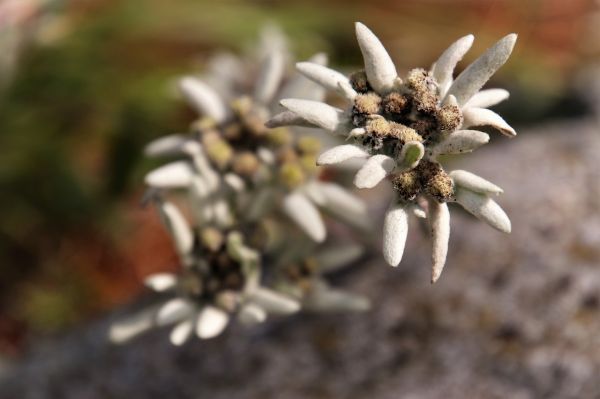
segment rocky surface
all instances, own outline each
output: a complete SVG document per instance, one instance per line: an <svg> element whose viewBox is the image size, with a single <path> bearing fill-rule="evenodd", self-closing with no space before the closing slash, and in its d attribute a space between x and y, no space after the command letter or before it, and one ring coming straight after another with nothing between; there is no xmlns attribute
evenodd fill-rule
<svg viewBox="0 0 600 399"><path fill-rule="evenodd" d="M169 345L166 331L154 331L123 347L110 346L104 338L111 316L59 340L47 342L3 373L0 392L2 399L81 398L291 398L589 398L600 397L600 197L600 133L597 124L571 121L538 128L511 140L500 138L454 165L484 176L504 188L506 193L498 199L513 221L513 234L504 236L452 206L452 234L448 264L437 285L429 285L429 243L414 222L404 260L398 269L389 268L377 257L363 262L355 271L339 278L343 285L372 297L373 309L365 314L337 315L302 315L249 330L234 326L223 336L208 342L193 340L181 349Z"/></svg>

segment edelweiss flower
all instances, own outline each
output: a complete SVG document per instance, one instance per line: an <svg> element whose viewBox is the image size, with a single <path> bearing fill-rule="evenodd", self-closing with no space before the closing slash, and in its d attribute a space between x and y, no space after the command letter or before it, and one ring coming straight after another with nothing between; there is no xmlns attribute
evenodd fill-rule
<svg viewBox="0 0 600 399"><path fill-rule="evenodd" d="M271 52L265 61L252 96L242 95L230 100L224 99L199 79L188 77L181 80L180 89L189 102L203 116L192 125L192 135L174 135L159 139L149 144L145 151L148 156L186 154L190 160L173 162L157 169L147 175L145 183L155 188L188 188L195 199L195 207L202 220L224 226L234 224L232 207L245 209L243 217L249 220L259 220L274 203L315 241L320 242L326 238L325 225L317 208L321 207L351 223L363 227L368 224L365 205L356 197L339 186L319 181L314 162L321 146L317 139L310 137L297 137L285 128L269 129L264 125L271 113L269 109L280 92L290 95L303 95L312 90L318 94L312 98L322 99L323 90L306 78L295 78L282 85L285 56L278 52ZM311 59L317 66L326 61L322 55L317 55ZM229 192L233 195L222 195Z"/></svg>
<svg viewBox="0 0 600 399"><path fill-rule="evenodd" d="M445 263L450 229L447 202L457 202L474 215L501 231L510 232L511 226L507 216L491 197L503 191L482 178L465 171L445 172L438 160L440 155L469 152L488 142L489 137L486 133L470 129L475 126L490 125L509 137L516 135L515 131L497 114L487 108L508 98L508 92L501 89L480 90L487 81L506 61L512 51L517 35L510 34L496 43L453 80L453 69L472 45L473 35L468 35L458 40L445 51L429 71L417 68L409 71L404 81L400 78L390 57L377 37L364 25L356 23L356 34L366 68L347 77L322 65L309 62L297 63L297 70L325 88L336 92L348 101L349 107L344 111L321 102L296 99L285 99L280 102L287 110L272 119L271 125L281 123L316 126L346 138L350 143L335 147L323 153L318 159L318 165L331 165L353 158L366 158L366 162L356 175L354 183L358 188L372 188L386 177L392 182L396 197L385 217L383 244L384 257L390 265L398 266L403 254L408 226L408 210L423 215L420 205L426 203L433 241L433 254L432 283L438 279Z"/></svg>
<svg viewBox="0 0 600 399"><path fill-rule="evenodd" d="M268 313L279 314L289 314L300 310L300 304L296 300L264 287L260 286L260 256L256 251L244 245L241 234L237 232L230 232L225 236L220 230L208 227L200 230L199 236L195 240L192 230L176 207L168 202L161 202L159 207L163 221L171 236L184 266L183 272L179 274L161 273L149 276L145 281L148 287L159 293L170 293L172 297L160 305L144 311L133 317L112 326L109 336L113 342L124 342L151 328L176 324L171 332L170 339L174 345L181 345L188 340L194 330L199 338L204 339L212 338L220 334L228 324L231 314L236 314L241 321L247 324L263 322Z"/></svg>

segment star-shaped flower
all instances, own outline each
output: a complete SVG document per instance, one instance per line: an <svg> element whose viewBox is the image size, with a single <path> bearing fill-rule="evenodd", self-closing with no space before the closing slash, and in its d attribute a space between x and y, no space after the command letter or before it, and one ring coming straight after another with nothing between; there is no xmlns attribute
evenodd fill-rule
<svg viewBox="0 0 600 399"><path fill-rule="evenodd" d="M346 138L349 143L338 146L324 152L318 159L318 165L336 164L352 158L363 158L367 160L355 176L354 184L360 188L371 188L387 177L394 187L395 198L386 215L384 223L383 252L387 262L394 266L399 264L403 255L407 232L409 211L424 215L420 205L425 205L430 223L433 243L432 283L438 279L445 263L450 229L447 202L457 202L474 215L501 231L510 232L511 226L508 217L491 197L501 193L501 189L480 177L465 171L446 172L438 159L442 155L469 152L488 142L490 137L485 133L471 128L478 126L491 126L507 136L516 136L515 131L497 114L487 108L500 102L508 97L508 92L501 89L480 90L489 78L507 61L517 38L515 34L507 35L484 53L453 80L453 70L472 45L473 35L468 35L458 40L445 51L429 71L419 68L409 71L404 80L399 77L391 58L377 37L364 24L356 23L356 34L366 68L347 77L322 65L309 62L298 63L297 68L303 75L346 99L348 107L342 110L321 102L301 99L284 99L280 102L287 110L277 115L269 122L270 126L293 124L316 126Z"/></svg>

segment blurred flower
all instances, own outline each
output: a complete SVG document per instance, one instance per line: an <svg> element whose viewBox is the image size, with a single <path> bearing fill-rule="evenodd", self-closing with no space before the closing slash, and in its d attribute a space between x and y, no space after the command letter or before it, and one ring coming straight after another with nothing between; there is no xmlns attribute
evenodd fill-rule
<svg viewBox="0 0 600 399"><path fill-rule="evenodd" d="M326 228L318 207L348 223L361 228L369 227L366 207L357 197L336 184L319 180L316 157L322 146L318 138L301 135L283 127L271 129L264 126L282 91L290 95L310 95L313 100L323 100L323 90L305 77L284 80L286 54L282 40L264 40L260 52L264 58L253 87L240 83L240 73L232 73L243 65L251 70L251 66L238 62L236 58L219 56L226 68L212 75L231 79L231 84L223 81L216 90L196 77L183 77L178 87L190 104L201 116L191 124L191 133L170 135L151 142L144 150L149 157L176 156L181 158L147 173L145 180L148 186L147 200L154 202L172 239L183 269L180 273L151 275L145 283L157 292L169 292L169 298L161 304L114 325L111 331L111 340L121 343L152 327L175 324L170 341L176 345L182 344L195 332L200 339L211 338L221 333L235 314L245 324L263 322L269 313L290 314L301 309L344 309L341 303L348 299L346 310L367 310L368 301L331 289L320 275L311 276L311 288L302 292L290 290L298 281L274 281L272 275L280 275L277 262L301 247L301 263L315 253L315 244L326 240ZM362 251L346 251L334 261L339 267L352 262ZM318 54L311 59L320 65L326 59ZM272 283L272 288L265 286L265 282ZM300 228L294 233L293 224ZM181 193L187 200L181 202Z"/></svg>
<svg viewBox="0 0 600 399"><path fill-rule="evenodd" d="M288 110L272 118L278 124L313 125L345 138L352 143L341 145L322 153L318 160L319 165L336 164L351 158L363 158L367 160L356 175L354 182L358 188L371 188L387 177L393 184L395 197L384 220L383 254L387 262L394 267L400 263L404 249L408 227L408 212L415 212L422 217L425 207L430 223L433 245L432 283L440 277L446 259L450 229L447 202L457 202L474 215L501 231L510 232L511 226L507 216L491 197L503 191L498 187L480 177L464 171L446 172L439 162L439 156L469 152L488 142L489 136L483 132L467 129L477 126L491 126L507 136L516 136L515 131L497 114L487 108L508 98L508 92L501 89L480 90L484 84L507 61L517 37L514 33L503 38L465 69L457 78L453 80L453 69L472 45L473 35L468 35L453 43L440 57L429 71L419 68L411 70L403 81L398 75L389 55L375 35L364 25L356 23L356 34L366 68L347 77L322 65L306 62L297 64L297 70L310 79L345 98L349 104L346 110L338 109L321 102L301 99L282 99L281 104Z"/></svg>

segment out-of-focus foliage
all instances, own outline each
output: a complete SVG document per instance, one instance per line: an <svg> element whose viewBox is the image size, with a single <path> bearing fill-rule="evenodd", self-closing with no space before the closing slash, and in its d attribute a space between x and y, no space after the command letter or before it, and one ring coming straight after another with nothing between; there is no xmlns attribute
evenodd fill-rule
<svg viewBox="0 0 600 399"><path fill-rule="evenodd" d="M178 102L171 84L179 75L201 68L206 57L218 50L242 51L255 38L262 23L277 22L290 37L300 59L320 50L330 53L333 66L344 67L361 63L350 21L361 20L375 29L401 70L414 65L428 66L448 44L465 33L474 33L477 38L471 57L482 52L497 36L514 31L521 35L511 62L496 78L517 83L508 88L514 93L508 108L499 109L512 123L533 122L548 117L579 112L580 102L568 101L571 78L589 57L580 40L587 28L587 14L593 3L588 0L509 1L447 0L306 1L110 0L74 0L54 3L37 19L40 27L20 49L17 66L0 95L0 352L10 353L19 347L24 332L54 332L90 315L125 301L138 291L141 277L176 262L168 243L152 213L138 209L143 175L152 166L141 159L141 147L151 138L171 132L193 119L182 102Z"/></svg>

